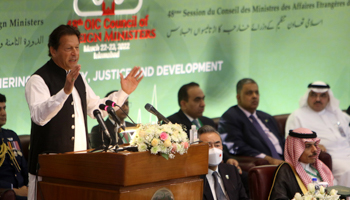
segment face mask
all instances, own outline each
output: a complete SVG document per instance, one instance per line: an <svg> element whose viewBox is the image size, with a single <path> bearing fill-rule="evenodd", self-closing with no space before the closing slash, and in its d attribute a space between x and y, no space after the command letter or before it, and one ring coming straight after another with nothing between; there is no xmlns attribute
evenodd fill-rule
<svg viewBox="0 0 350 200"><path fill-rule="evenodd" d="M223 156L223 151L217 148L213 148L209 149L209 166L217 166L222 162Z"/></svg>

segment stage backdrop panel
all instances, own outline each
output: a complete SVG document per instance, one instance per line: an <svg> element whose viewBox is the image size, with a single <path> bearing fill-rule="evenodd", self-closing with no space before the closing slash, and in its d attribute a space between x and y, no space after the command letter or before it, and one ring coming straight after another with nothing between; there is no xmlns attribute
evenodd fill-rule
<svg viewBox="0 0 350 200"><path fill-rule="evenodd" d="M308 84L313 81L322 80L330 84L335 95L340 101L340 106L343 110L349 106L349 61L350 43L349 39L350 27L348 20L350 16L350 1L314 0L301 2L296 0L223 1L201 0L168 0L104 0L75 0L69 1L20 0L16 1L0 1L0 56L2 63L0 70L0 93L6 94L8 119L5 128L13 129L19 134L30 134L30 115L24 94L25 83L32 73L48 61L48 37L54 28L61 24L70 24L78 27L81 32L80 58L79 62L82 66L81 72L97 95L103 97L109 91L120 88L119 72L126 76L133 66L140 66L145 76L137 89L130 97L130 116L139 123L145 123L157 121L144 108L145 103L152 103L163 115L168 116L178 111L177 93L180 86L192 81L199 83L205 94L206 106L204 114L209 117L218 117L236 102L236 82L242 78L250 77L258 81L261 97L259 108L272 114L290 113L297 108L299 99L304 93ZM89 131L97 122L89 117L88 124Z"/></svg>

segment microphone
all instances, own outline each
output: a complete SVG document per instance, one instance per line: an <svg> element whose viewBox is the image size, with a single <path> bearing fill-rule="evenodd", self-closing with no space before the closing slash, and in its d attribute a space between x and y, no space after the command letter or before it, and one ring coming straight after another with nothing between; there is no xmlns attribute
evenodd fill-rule
<svg viewBox="0 0 350 200"><path fill-rule="evenodd" d="M107 128L101 115L101 112L97 109L96 108L93 112L93 114L97 120L102 130L108 137L109 138L111 138Z"/></svg>
<svg viewBox="0 0 350 200"><path fill-rule="evenodd" d="M106 100L106 102L105 102L107 106L111 106L114 107L116 106L121 107L119 106L114 102L110 100Z"/></svg>
<svg viewBox="0 0 350 200"><path fill-rule="evenodd" d="M155 115L156 117L157 115L158 121L162 121L161 120L166 123L170 123L170 121L157 111L151 104L147 103L145 106L145 109L149 112Z"/></svg>
<svg viewBox="0 0 350 200"><path fill-rule="evenodd" d="M106 102L105 102L107 106L110 106L115 107L115 106L119 107L120 110L131 120L134 125L136 125L136 124L129 116L122 108L122 107L118 105L114 102L110 100L106 100Z"/></svg>
<svg viewBox="0 0 350 200"><path fill-rule="evenodd" d="M105 110L106 111L111 115L113 119L119 126L120 127L124 130L126 129L122 126L121 125L120 121L116 114L115 113L115 109L114 111L113 107L104 105L105 104L100 104L99 107L101 110Z"/></svg>

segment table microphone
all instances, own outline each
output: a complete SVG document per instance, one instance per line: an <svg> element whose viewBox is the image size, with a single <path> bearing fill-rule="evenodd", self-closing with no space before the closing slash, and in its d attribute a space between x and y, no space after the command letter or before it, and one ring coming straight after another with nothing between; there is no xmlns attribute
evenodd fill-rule
<svg viewBox="0 0 350 200"><path fill-rule="evenodd" d="M122 108L122 107L118 105L114 102L110 100L106 100L106 102L105 102L107 106L110 106L115 107L115 106L119 107L120 110L131 120L134 125L137 125L129 116Z"/></svg>

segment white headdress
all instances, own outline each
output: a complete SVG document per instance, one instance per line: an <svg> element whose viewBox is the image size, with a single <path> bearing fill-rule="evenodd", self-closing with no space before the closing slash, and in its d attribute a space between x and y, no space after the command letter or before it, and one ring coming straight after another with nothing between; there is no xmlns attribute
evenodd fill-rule
<svg viewBox="0 0 350 200"><path fill-rule="evenodd" d="M309 107L307 102L310 91L313 91L317 93L323 93L328 91L329 97L329 101L325 109L330 112L334 114L341 123L346 123L345 121L343 122L344 116L343 112L339 107L339 100L336 99L333 94L332 90L331 90L329 85L324 82L320 81L316 81L308 85L308 88L305 94L301 98L299 102L299 106L302 107Z"/></svg>

